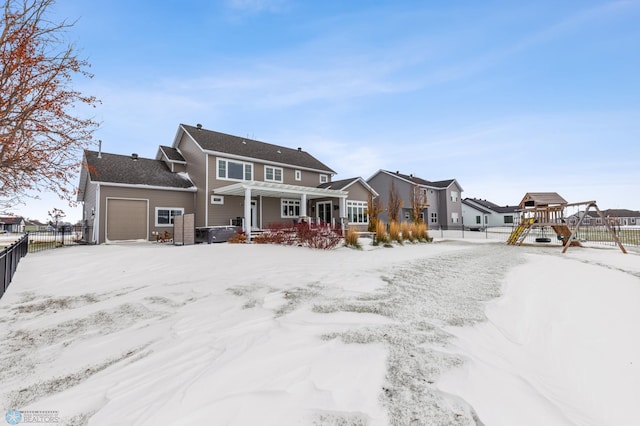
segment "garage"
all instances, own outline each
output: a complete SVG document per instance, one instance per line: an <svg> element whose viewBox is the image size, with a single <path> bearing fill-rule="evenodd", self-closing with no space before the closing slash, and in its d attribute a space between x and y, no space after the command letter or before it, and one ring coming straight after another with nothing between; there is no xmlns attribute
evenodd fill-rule
<svg viewBox="0 0 640 426"><path fill-rule="evenodd" d="M137 240L148 240L148 200L132 199L122 199L108 198L106 201L106 241Z"/></svg>

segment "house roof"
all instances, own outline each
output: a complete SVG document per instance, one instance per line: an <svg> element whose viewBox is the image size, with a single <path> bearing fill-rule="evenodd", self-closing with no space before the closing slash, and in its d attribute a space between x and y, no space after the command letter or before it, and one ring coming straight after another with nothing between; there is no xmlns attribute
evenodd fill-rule
<svg viewBox="0 0 640 426"><path fill-rule="evenodd" d="M247 138L222 133L188 125L182 124L179 126L185 132L204 150L223 154L227 154L241 157L249 159L254 159L276 164L287 165L324 172L331 174L336 174L336 172L318 160L310 154L300 148L296 149L271 144ZM180 138L176 137L176 144Z"/></svg>
<svg viewBox="0 0 640 426"><path fill-rule="evenodd" d="M37 220L25 220L25 225L28 226L47 226L47 225Z"/></svg>
<svg viewBox="0 0 640 426"><path fill-rule="evenodd" d="M334 181L328 182L318 185L318 188L332 189L341 190L345 190L354 183L359 182L375 197L379 195L363 178L359 177L355 177L353 178L345 179Z"/></svg>
<svg viewBox="0 0 640 426"><path fill-rule="evenodd" d="M88 173L92 182L141 186L162 187L173 189L188 189L195 186L185 174L171 172L163 161L159 160L137 157L105 153L101 153L98 159L98 152L86 150L85 156L86 165L82 171Z"/></svg>
<svg viewBox="0 0 640 426"><path fill-rule="evenodd" d="M636 211L625 209L608 209L601 212L605 215L605 217L640 217L640 211Z"/></svg>
<svg viewBox="0 0 640 426"><path fill-rule="evenodd" d="M160 145L159 148L160 151L159 154L162 153L169 161L173 162L186 163L186 161L177 149L168 146ZM159 155L156 159L161 159Z"/></svg>
<svg viewBox="0 0 640 426"><path fill-rule="evenodd" d="M520 209L519 206L500 206L487 200L474 198L466 198L463 202L467 200L471 202L481 206L498 213L512 213L517 211Z"/></svg>
<svg viewBox="0 0 640 426"><path fill-rule="evenodd" d="M493 213L489 210L483 207L476 204L472 203L468 201L470 199L465 199L461 200L462 204L466 205L476 210L486 214L491 214Z"/></svg>
<svg viewBox="0 0 640 426"><path fill-rule="evenodd" d="M533 202L535 206L542 205L542 206L557 205L561 205L568 204L568 202L556 192L527 192L518 206L523 207L525 202Z"/></svg>
<svg viewBox="0 0 640 426"><path fill-rule="evenodd" d="M11 225L18 224L16 225L22 224L24 220L23 217L19 216L2 216L4 217L0 217L0 223L2 223L7 225Z"/></svg>
<svg viewBox="0 0 640 426"><path fill-rule="evenodd" d="M382 172L387 174L404 180L418 185L426 186L441 189L447 188L455 182L456 182L456 179L451 179L436 181L429 181L411 174L409 175L403 174L398 171L394 172L386 170L380 170L375 174ZM462 190L461 186L460 188L461 192Z"/></svg>

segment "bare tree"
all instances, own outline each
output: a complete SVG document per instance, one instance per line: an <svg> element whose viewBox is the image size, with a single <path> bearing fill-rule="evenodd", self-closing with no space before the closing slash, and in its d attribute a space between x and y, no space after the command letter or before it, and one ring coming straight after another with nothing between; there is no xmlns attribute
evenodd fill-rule
<svg viewBox="0 0 640 426"><path fill-rule="evenodd" d="M410 191L411 209L411 213L412 219L414 223L419 223L423 221L421 217L422 212L428 205L425 190L417 185L413 185Z"/></svg>
<svg viewBox="0 0 640 426"><path fill-rule="evenodd" d="M403 206L403 201L401 198L393 181L392 181L388 199L387 206L389 222L398 222L398 219L400 210Z"/></svg>
<svg viewBox="0 0 640 426"><path fill-rule="evenodd" d="M78 59L74 46L66 41L64 37L67 29L73 26L65 21L57 23L48 20L45 16L56 0L5 0L0 33L0 207L8 207L37 196L36 192L47 191L54 193L72 203L74 192L70 188L80 166L81 153L89 144L98 125L92 118L82 118L73 114L73 108L83 104L94 107L99 103L94 96L85 96L71 87L72 77L76 75L92 78L86 70L90 65L84 60Z"/></svg>

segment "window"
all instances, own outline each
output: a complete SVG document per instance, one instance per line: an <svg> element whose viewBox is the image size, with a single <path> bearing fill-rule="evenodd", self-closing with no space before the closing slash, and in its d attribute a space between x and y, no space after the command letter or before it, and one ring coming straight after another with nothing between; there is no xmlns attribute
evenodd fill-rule
<svg viewBox="0 0 640 426"><path fill-rule="evenodd" d="M476 216L476 224L481 224L481 216Z"/></svg>
<svg viewBox="0 0 640 426"><path fill-rule="evenodd" d="M246 163L238 161L217 158L217 168L218 172L216 176L220 179L231 180L249 181L253 180L253 165L250 163Z"/></svg>
<svg viewBox="0 0 640 426"><path fill-rule="evenodd" d="M407 221L411 220L410 219L410 213L409 211L405 211L404 215L404 219Z"/></svg>
<svg viewBox="0 0 640 426"><path fill-rule="evenodd" d="M302 172L299 170L295 170L295 180L297 181L301 181L302 179Z"/></svg>
<svg viewBox="0 0 640 426"><path fill-rule="evenodd" d="M363 201L347 201L347 219L350 224L368 224L367 202Z"/></svg>
<svg viewBox="0 0 640 426"><path fill-rule="evenodd" d="M300 216L300 200L281 199L281 218L296 218Z"/></svg>
<svg viewBox="0 0 640 426"><path fill-rule="evenodd" d="M217 204L221 205L224 204L224 196L212 195L211 198L211 204Z"/></svg>
<svg viewBox="0 0 640 426"><path fill-rule="evenodd" d="M458 199L458 192L456 191L451 191L451 200L452 202L456 202Z"/></svg>
<svg viewBox="0 0 640 426"><path fill-rule="evenodd" d="M174 222L174 217L177 216L183 215L185 209L181 208L174 208L156 207L155 212L155 226L172 226Z"/></svg>
<svg viewBox="0 0 640 426"><path fill-rule="evenodd" d="M430 222L433 223L437 223L438 221L438 217L436 212L432 212L430 216Z"/></svg>
<svg viewBox="0 0 640 426"><path fill-rule="evenodd" d="M324 174L320 174L319 177L320 184L321 183L326 183L330 180L328 180L328 175Z"/></svg>
<svg viewBox="0 0 640 426"><path fill-rule="evenodd" d="M283 170L284 169L275 167L269 166L265 166L264 171L264 180L268 182L280 182L280 184L283 180L282 175L283 177Z"/></svg>
<svg viewBox="0 0 640 426"><path fill-rule="evenodd" d="M504 217L504 224L512 224L514 223L514 219L512 215L507 215L505 216Z"/></svg>
<svg viewBox="0 0 640 426"><path fill-rule="evenodd" d="M458 213L456 212L452 212L451 215L451 219L452 223L458 223L459 219Z"/></svg>

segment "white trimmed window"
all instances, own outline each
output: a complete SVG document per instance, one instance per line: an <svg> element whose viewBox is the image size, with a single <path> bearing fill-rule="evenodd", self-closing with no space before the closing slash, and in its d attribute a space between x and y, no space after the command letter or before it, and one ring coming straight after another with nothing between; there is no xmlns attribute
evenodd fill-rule
<svg viewBox="0 0 640 426"><path fill-rule="evenodd" d="M224 196L216 195L211 195L211 204L215 204L222 205L224 204Z"/></svg>
<svg viewBox="0 0 640 426"><path fill-rule="evenodd" d="M451 200L452 202L456 202L458 199L458 192L456 191L451 191Z"/></svg>
<svg viewBox="0 0 640 426"><path fill-rule="evenodd" d="M281 199L281 218L296 218L300 216L300 200L290 199Z"/></svg>
<svg viewBox="0 0 640 426"><path fill-rule="evenodd" d="M504 218L504 224L512 224L514 223L514 219L512 215L505 215Z"/></svg>
<svg viewBox="0 0 640 426"><path fill-rule="evenodd" d="M320 174L319 177L319 181L322 185L322 183L327 183L329 180L328 175L324 174Z"/></svg>
<svg viewBox="0 0 640 426"><path fill-rule="evenodd" d="M174 222L174 217L179 216L184 214L184 208L175 208L159 207L155 207L155 226L159 227L166 226L172 226Z"/></svg>
<svg viewBox="0 0 640 426"><path fill-rule="evenodd" d="M295 180L297 181L301 181L302 179L302 174L301 170L295 170Z"/></svg>
<svg viewBox="0 0 640 426"><path fill-rule="evenodd" d="M438 216L436 212L432 212L430 215L430 222L433 223L437 223L438 221Z"/></svg>
<svg viewBox="0 0 640 426"><path fill-rule="evenodd" d="M475 216L476 220L476 224L481 224L481 216Z"/></svg>
<svg viewBox="0 0 640 426"><path fill-rule="evenodd" d="M349 224L368 224L367 202L363 201L349 201L349 199L346 203L347 211L347 216Z"/></svg>
<svg viewBox="0 0 640 426"><path fill-rule="evenodd" d="M224 180L247 181L253 180L253 164L239 161L219 158L217 160L217 178Z"/></svg>
<svg viewBox="0 0 640 426"><path fill-rule="evenodd" d="M282 183L283 181L283 169L281 168L269 166L265 166L264 169L264 180L267 182L277 182Z"/></svg>
<svg viewBox="0 0 640 426"><path fill-rule="evenodd" d="M458 223L459 221L459 216L457 212L453 212L452 211L451 216L452 223Z"/></svg>

